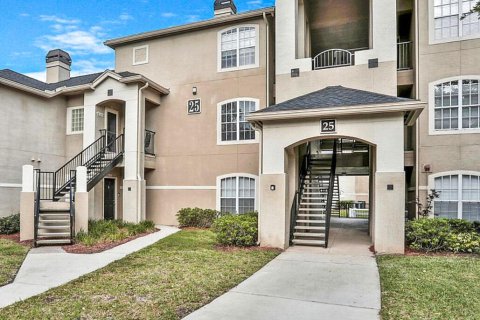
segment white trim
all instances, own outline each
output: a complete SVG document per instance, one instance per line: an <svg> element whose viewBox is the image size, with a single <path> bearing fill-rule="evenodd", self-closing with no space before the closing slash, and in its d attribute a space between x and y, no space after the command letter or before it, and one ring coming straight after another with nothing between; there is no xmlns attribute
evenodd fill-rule
<svg viewBox="0 0 480 320"><path fill-rule="evenodd" d="M255 111L259 110L259 106L260 100L255 98L243 97L240 98L236 98L223 101L217 104L217 145L229 145L250 144L259 143L259 136L257 131L255 129L255 139L249 140L239 140L239 136L240 132L238 124L239 118L237 116L237 139L232 141L222 141L221 117L221 111L222 105L233 102L237 102L237 114L238 112L238 103L241 101L247 101L255 103ZM246 117L247 119L247 114Z"/></svg>
<svg viewBox="0 0 480 320"><path fill-rule="evenodd" d="M217 72L227 72L241 70L256 68L259 68L260 64L259 62L260 56L260 45L259 36L260 38L259 25L257 24L242 24L223 29L217 32ZM255 57L255 64L243 66L238 66L239 60L238 51L239 53L239 27L254 27L256 32ZM233 29L237 29L237 67L227 68L222 69L222 65L221 43L222 33Z"/></svg>
<svg viewBox="0 0 480 320"><path fill-rule="evenodd" d="M463 184L462 180L464 175L476 176L480 177L480 171L460 170L450 171L440 172L433 174L428 175L428 190L434 189L435 182L435 178L446 176L451 176L455 175L458 176L458 184L457 188L458 192L458 207L457 218L462 220L463 210L463 205L462 188ZM434 210L435 202L433 200L431 213L432 211L431 217L434 217Z"/></svg>
<svg viewBox="0 0 480 320"><path fill-rule="evenodd" d="M221 204L220 200L221 192L221 180L227 178L231 178L235 177L237 186L236 188L237 192L236 199L236 206L238 210L238 185L239 177L251 178L255 180L255 189L254 210L258 212L259 196L259 176L247 173L232 173L228 174L217 176L216 181L216 210L219 211L221 210Z"/></svg>
<svg viewBox="0 0 480 320"><path fill-rule="evenodd" d="M114 196L115 200L114 211L114 218L115 220L118 219L117 210L118 205L117 186L117 177L107 177L109 176L102 178L103 188L102 207L102 217L104 221L105 219L104 211L105 207L105 179L112 179L115 181L114 188Z"/></svg>
<svg viewBox="0 0 480 320"><path fill-rule="evenodd" d="M22 188L22 184L8 183L0 183L0 188Z"/></svg>
<svg viewBox="0 0 480 320"><path fill-rule="evenodd" d="M215 186L147 186L146 189L149 190L215 190L218 188Z"/></svg>
<svg viewBox="0 0 480 320"><path fill-rule="evenodd" d="M149 61L149 45L141 45L143 46L138 46L133 48L132 51L132 65L138 65L147 64ZM140 50L138 49L146 49L146 55L145 60L137 62L135 61L136 55L135 56L136 50Z"/></svg>
<svg viewBox="0 0 480 320"><path fill-rule="evenodd" d="M461 36L463 33L463 24L460 18L462 15L462 0L459 0L459 22L458 29L459 35L458 37L442 39L435 39L434 4L434 0L428 0L428 25L429 45L433 45L447 43L460 41L467 40L471 40L480 38L480 32L478 33L466 36Z"/></svg>
<svg viewBox="0 0 480 320"><path fill-rule="evenodd" d="M480 133L480 128L470 129L466 129L462 128L462 109L463 105L462 96L462 80L478 80L480 83L480 75L461 75L463 76L450 77L434 81L429 83L428 88L428 103L429 131L429 135L448 135L465 134ZM458 97L459 101L458 110L458 124L459 128L455 130L435 130L435 86L446 82L450 82L453 81L459 81L459 90Z"/></svg>
<svg viewBox="0 0 480 320"><path fill-rule="evenodd" d="M85 110L84 106L78 106L74 107L67 107L66 118L67 123L66 124L66 134L69 135L74 135L83 134L85 129ZM81 131L77 131L73 132L72 129L72 116L73 110L77 110L75 109L82 109L84 110L83 119L83 130Z"/></svg>

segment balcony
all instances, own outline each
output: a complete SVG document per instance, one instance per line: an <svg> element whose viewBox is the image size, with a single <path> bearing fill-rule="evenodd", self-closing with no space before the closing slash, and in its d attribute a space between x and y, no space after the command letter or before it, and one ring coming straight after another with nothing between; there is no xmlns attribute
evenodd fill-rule
<svg viewBox="0 0 480 320"><path fill-rule="evenodd" d="M341 67L354 65L354 53L348 50L340 49L330 49L322 52L313 58L313 70L317 70L331 68Z"/></svg>
<svg viewBox="0 0 480 320"><path fill-rule="evenodd" d="M397 45L397 70L400 71L407 70L411 70L413 67L412 50L413 46L412 41L406 41L404 42L399 42Z"/></svg>

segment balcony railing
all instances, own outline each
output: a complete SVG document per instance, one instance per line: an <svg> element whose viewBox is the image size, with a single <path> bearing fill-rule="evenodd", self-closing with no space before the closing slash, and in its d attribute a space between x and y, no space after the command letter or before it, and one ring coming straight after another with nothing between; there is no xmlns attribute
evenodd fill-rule
<svg viewBox="0 0 480 320"><path fill-rule="evenodd" d="M399 42L397 45L397 69L400 70L409 70L413 68L412 59L412 43L411 41L408 41L404 42Z"/></svg>
<svg viewBox="0 0 480 320"><path fill-rule="evenodd" d="M144 150L146 155L155 155L155 132L149 130L145 130L145 138L144 142L145 146Z"/></svg>
<svg viewBox="0 0 480 320"><path fill-rule="evenodd" d="M330 49L322 52L313 58L313 69L316 70L329 68L333 68L354 65L354 53L348 50L340 49Z"/></svg>

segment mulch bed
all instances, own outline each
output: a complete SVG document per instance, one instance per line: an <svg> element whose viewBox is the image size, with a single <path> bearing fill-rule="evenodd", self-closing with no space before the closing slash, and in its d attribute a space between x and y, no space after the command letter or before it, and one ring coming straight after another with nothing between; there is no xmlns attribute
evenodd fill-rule
<svg viewBox="0 0 480 320"><path fill-rule="evenodd" d="M476 254L463 253L443 252L425 252L417 250L411 249L413 248L406 247L405 250L405 255L408 256L420 256L441 257L469 257L480 258L480 255Z"/></svg>
<svg viewBox="0 0 480 320"><path fill-rule="evenodd" d="M225 246L220 245L216 245L215 248L216 250L224 252L229 252L248 251L275 251L282 252L282 250L277 248L267 247L254 246L246 247Z"/></svg>
<svg viewBox="0 0 480 320"><path fill-rule="evenodd" d="M99 253L108 250L136 239L150 234L158 231L161 229L156 229L153 231L144 233L129 237L119 241L104 243L100 243L92 246L88 246L78 243L71 245L67 245L61 247L68 253L77 254L90 254Z"/></svg>
<svg viewBox="0 0 480 320"><path fill-rule="evenodd" d="M0 235L0 239L10 240L17 243L25 246L32 247L33 245L33 240L24 241L20 241L20 233L14 233L16 234L4 235Z"/></svg>

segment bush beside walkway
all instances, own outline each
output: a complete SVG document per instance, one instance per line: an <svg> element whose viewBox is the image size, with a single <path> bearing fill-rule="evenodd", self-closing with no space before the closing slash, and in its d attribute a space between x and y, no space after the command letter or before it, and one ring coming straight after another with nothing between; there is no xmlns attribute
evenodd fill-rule
<svg viewBox="0 0 480 320"><path fill-rule="evenodd" d="M185 230L160 241L153 245L86 276L40 295L1 310L0 319L103 319L107 318L120 319L180 319L224 293L257 271L278 254L279 250L249 249L217 250L215 236L210 230Z"/></svg>
<svg viewBox="0 0 480 320"><path fill-rule="evenodd" d="M480 259L476 257L444 256L379 256L378 261L382 291L382 320L413 319L445 320L458 319L478 319L480 312Z"/></svg>

